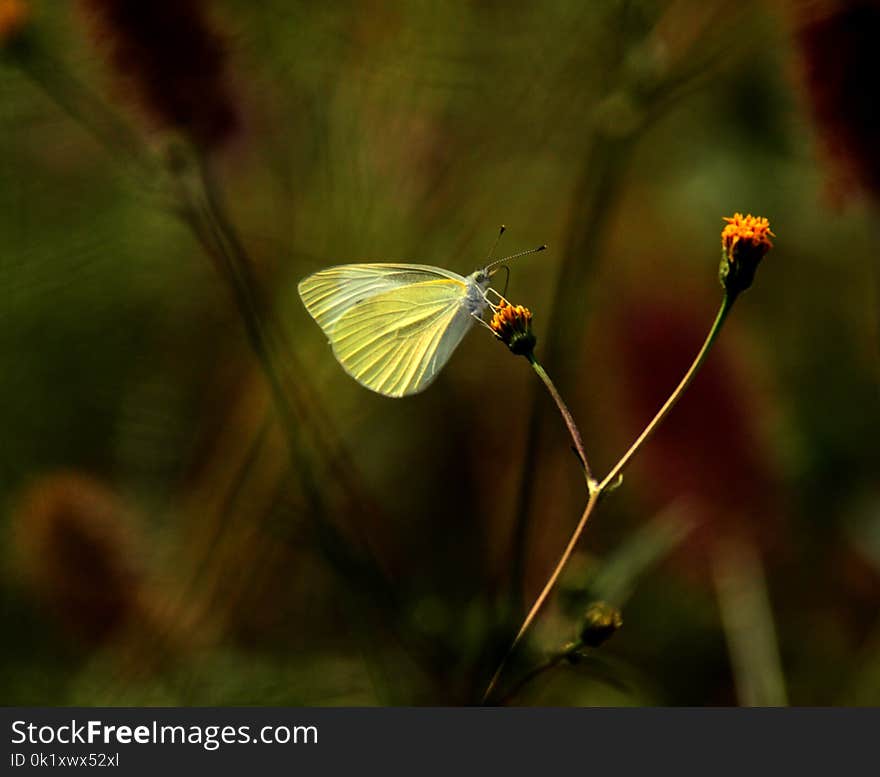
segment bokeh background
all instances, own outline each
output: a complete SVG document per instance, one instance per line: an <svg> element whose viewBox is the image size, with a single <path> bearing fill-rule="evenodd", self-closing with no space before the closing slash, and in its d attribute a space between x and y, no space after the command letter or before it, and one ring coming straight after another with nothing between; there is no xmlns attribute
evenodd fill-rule
<svg viewBox="0 0 880 777"><path fill-rule="evenodd" d="M585 505L584 486L563 425L529 367L479 328L468 336L434 385L422 395L395 401L372 394L345 376L295 294L298 279L331 263L404 259L469 273L481 264L502 222L502 255L547 242L551 250L512 263L508 297L533 309L539 353L575 413L596 472L607 472L674 387L704 338L720 300L717 272L721 218L739 210L769 217L777 239L694 385L594 517L556 595L502 683L504 703L580 705L880 704L880 320L878 314L879 95L871 74L880 22L877 2L572 2L161 2L0 0L0 678L3 704L476 704L524 611L549 573ZM223 233L236 235L273 332L273 352L259 359L221 261L183 203L204 202L205 169ZM605 644L522 683L525 673L577 634L587 605L600 599L622 610L623 627ZM282 387L269 390L267 358ZM276 411L282 394L294 412Z"/></svg>

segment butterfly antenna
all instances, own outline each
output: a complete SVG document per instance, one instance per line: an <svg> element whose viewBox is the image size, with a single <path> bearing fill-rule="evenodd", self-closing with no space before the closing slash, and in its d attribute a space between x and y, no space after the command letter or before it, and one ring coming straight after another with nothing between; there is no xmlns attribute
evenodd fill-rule
<svg viewBox="0 0 880 777"><path fill-rule="evenodd" d="M519 257L539 252L546 250L549 247L545 244L535 248L520 252L494 261L488 264L484 269L489 270L494 267L505 262L512 260Z"/></svg>
<svg viewBox="0 0 880 777"><path fill-rule="evenodd" d="M499 230L499 231L490 249L486 259L487 265L491 262L492 258L502 236L506 230L506 225L501 224Z"/></svg>
<svg viewBox="0 0 880 777"><path fill-rule="evenodd" d="M506 298L506 295L510 278L510 269L507 265L503 265L497 269L504 270L506 274L504 288L502 294L501 293L502 298Z"/></svg>

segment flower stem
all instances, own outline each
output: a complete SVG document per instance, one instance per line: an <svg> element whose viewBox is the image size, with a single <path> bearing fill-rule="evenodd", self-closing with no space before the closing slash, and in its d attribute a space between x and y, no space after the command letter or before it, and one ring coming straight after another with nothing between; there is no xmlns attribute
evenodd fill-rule
<svg viewBox="0 0 880 777"><path fill-rule="evenodd" d="M563 331L582 332L584 319L584 306L578 296L597 266L632 151L638 139L637 133L623 138L612 138L595 130L589 139L579 177L575 185L570 202L569 224L562 254L562 264L553 288L547 323L548 335L544 360L564 386L564 377L557 371L562 363L563 352L582 343L561 342L554 334ZM520 612L519 603L524 595L524 582L534 497L533 480L525 475L520 477L512 539L512 558L509 593L512 613ZM539 395L536 390L530 396L523 458L524 468L542 446L545 417L541 408Z"/></svg>
<svg viewBox="0 0 880 777"><path fill-rule="evenodd" d="M510 647L498 667L482 697L482 703L486 702L494 690L509 659L517 648L539 612L555 585L573 551L600 496L599 488L595 488L590 491L589 499L582 515L560 559L525 618Z"/></svg>
<svg viewBox="0 0 880 777"><path fill-rule="evenodd" d="M732 307L735 297L725 294L714 322L699 352L677 387L644 430L604 478L597 484L589 477L590 492L587 504L558 562L525 618L510 647L498 667L482 697L482 703L486 702L493 692L509 659L519 645L548 598L575 548L600 498L622 475L623 471L641 447L649 438L675 405L690 384L704 362L721 329L724 322ZM547 377L546 382L555 400L558 395ZM566 407L559 398L560 410Z"/></svg>
<svg viewBox="0 0 880 777"><path fill-rule="evenodd" d="M538 376L544 384L557 406L560 412L572 438L576 452L581 463L588 483L592 491L595 484L592 478L592 474L588 463L582 437L570 411L558 391L555 385L542 365L536 359L532 351L525 356Z"/></svg>
<svg viewBox="0 0 880 777"><path fill-rule="evenodd" d="M506 704L516 698L522 691L525 687L542 674L553 669L564 661L569 660L573 652L581 647L581 643L572 643L564 648L533 668L517 682L513 688L507 693L501 701L502 704Z"/></svg>
<svg viewBox="0 0 880 777"><path fill-rule="evenodd" d="M621 476L624 470L641 447L653 434L684 393L703 364L723 325L735 301L735 297L725 294L718 312L710 330L703 344L694 361L676 388L644 430L599 484L599 489L602 493Z"/></svg>

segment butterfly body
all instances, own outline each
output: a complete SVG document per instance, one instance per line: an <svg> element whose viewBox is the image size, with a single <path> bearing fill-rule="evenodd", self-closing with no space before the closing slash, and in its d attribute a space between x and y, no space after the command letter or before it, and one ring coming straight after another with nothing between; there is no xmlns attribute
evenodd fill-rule
<svg viewBox="0 0 880 777"><path fill-rule="evenodd" d="M400 397L420 392L431 384L464 336L489 305L484 295L489 285L489 272L479 270L466 277L448 270L427 265L407 264L363 263L331 267L314 274L300 282L298 289L305 307L328 337L335 356L345 371L362 385L385 396Z"/></svg>

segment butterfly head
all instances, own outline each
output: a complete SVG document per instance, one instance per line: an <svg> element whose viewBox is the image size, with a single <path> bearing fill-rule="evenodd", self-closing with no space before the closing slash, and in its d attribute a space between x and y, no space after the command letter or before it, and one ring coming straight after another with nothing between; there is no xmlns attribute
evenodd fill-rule
<svg viewBox="0 0 880 777"><path fill-rule="evenodd" d="M484 292L487 289L490 283L492 273L485 269L475 271L472 276L474 283L478 285Z"/></svg>

